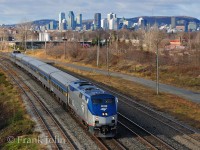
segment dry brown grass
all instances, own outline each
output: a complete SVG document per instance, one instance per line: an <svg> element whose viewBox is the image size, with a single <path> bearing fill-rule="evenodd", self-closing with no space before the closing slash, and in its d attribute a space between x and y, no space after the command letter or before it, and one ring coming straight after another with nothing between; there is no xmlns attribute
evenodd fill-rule
<svg viewBox="0 0 200 150"><path fill-rule="evenodd" d="M35 123L31 120L29 115L27 114L25 106L23 103L19 90L10 83L9 78L8 79L5 72L3 72L0 68L0 116L1 114L0 121L0 149L39 149L44 147L37 143L28 143L28 144L21 142L17 142L17 137L20 136L25 136L28 138L37 138L38 134L33 132ZM15 137L15 140L12 142L7 142L7 137L8 137L11 136Z"/></svg>
<svg viewBox="0 0 200 150"><path fill-rule="evenodd" d="M154 56L150 53L144 53L136 51L127 54L126 58L123 58L123 56L115 56L114 58L113 54L109 64L109 68L111 71L115 71L127 74L145 78L153 80L156 80L156 72L155 61L152 65L152 61ZM159 71L160 76L159 78L161 83L170 84L179 87L188 89L193 91L200 92L200 70L199 66L195 66L191 64L167 64L162 64L160 67ZM82 58L73 59L69 57L65 60L62 55L60 58L56 58L55 56L51 55L45 55L45 54L44 50L38 50L38 51L30 53L30 55L42 58L47 58L53 60L58 60L61 62L65 62L72 63L93 68L97 68L96 66L96 62L94 54L94 50L93 53L91 50L92 58L92 59L87 58L87 57L91 56L89 54L89 50L85 51L84 57L83 61ZM101 58L102 56L106 56L105 51L104 49L101 49L100 60L99 68L104 69L106 69L106 61L105 57ZM165 62L166 61L167 61L171 62L165 58L160 59ZM146 62L149 55L150 58L148 63ZM132 55L134 55L134 59L130 59ZM137 52L140 54L135 54L135 52ZM143 54L141 58L141 53Z"/></svg>
<svg viewBox="0 0 200 150"><path fill-rule="evenodd" d="M199 129L200 129L200 104L197 104L184 99L177 96L165 93L161 93L160 95L156 95L155 91L145 87L139 84L118 78L111 77L100 75L95 73L82 71L67 67L63 67L66 69L99 82L103 83L108 86L115 89L120 92L131 97L135 98L136 100L151 106L152 107L157 110L168 113L173 116L179 120ZM64 66L60 66L58 67L62 67Z"/></svg>

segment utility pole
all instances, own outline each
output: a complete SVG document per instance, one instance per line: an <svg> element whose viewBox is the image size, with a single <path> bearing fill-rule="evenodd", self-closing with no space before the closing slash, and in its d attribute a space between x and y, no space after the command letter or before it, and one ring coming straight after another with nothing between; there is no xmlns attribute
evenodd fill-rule
<svg viewBox="0 0 200 150"><path fill-rule="evenodd" d="M33 52L33 39L31 35L31 46Z"/></svg>
<svg viewBox="0 0 200 150"><path fill-rule="evenodd" d="M46 36L45 38L45 55L47 55L47 51L46 40Z"/></svg>
<svg viewBox="0 0 200 150"><path fill-rule="evenodd" d="M97 68L99 65L99 48L100 46L99 43L100 45L99 41L100 39L98 35L98 40L97 53Z"/></svg>
<svg viewBox="0 0 200 150"><path fill-rule="evenodd" d="M118 47L118 39L119 41L118 37L118 33L116 36L116 50L117 54L119 54Z"/></svg>
<svg viewBox="0 0 200 150"><path fill-rule="evenodd" d="M26 53L27 46L27 42L26 44L27 40L27 32L25 28L25 47L24 48Z"/></svg>
<svg viewBox="0 0 200 150"><path fill-rule="evenodd" d="M110 36L108 40L107 38L107 52L106 56L107 66L107 71L108 77L110 75L109 70L109 48ZM109 39L109 43L108 41Z"/></svg>
<svg viewBox="0 0 200 150"><path fill-rule="evenodd" d="M63 38L64 44L64 59L66 59L66 44L67 38Z"/></svg>
<svg viewBox="0 0 200 150"><path fill-rule="evenodd" d="M82 46L84 49L84 38L82 34L83 45Z"/></svg>
<svg viewBox="0 0 200 150"><path fill-rule="evenodd" d="M157 96L159 93L159 58L158 47L158 43L156 46L156 69L157 67L156 71L157 69L156 74L156 86Z"/></svg>

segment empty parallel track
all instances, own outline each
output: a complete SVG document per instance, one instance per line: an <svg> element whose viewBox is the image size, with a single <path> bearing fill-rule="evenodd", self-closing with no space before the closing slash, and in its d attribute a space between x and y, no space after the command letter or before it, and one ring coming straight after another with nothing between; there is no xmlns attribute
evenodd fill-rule
<svg viewBox="0 0 200 150"><path fill-rule="evenodd" d="M9 77L14 81L30 102L35 112L48 134L48 139L50 143L45 143L47 144L51 144L52 149L77 149L76 144L71 140L69 136L65 131L61 125L54 116L48 109L45 105L35 93L26 85L25 81L20 78L12 69L9 65L2 61L0 65L3 70L8 73Z"/></svg>

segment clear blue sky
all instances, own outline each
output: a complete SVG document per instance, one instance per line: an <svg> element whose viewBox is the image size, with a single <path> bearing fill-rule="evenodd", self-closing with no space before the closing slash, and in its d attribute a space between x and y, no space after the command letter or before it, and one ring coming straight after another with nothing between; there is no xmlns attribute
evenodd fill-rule
<svg viewBox="0 0 200 150"><path fill-rule="evenodd" d="M63 12L68 13L68 11L74 11L75 15L79 13L83 13L83 19L90 19L94 18L94 13L99 12L102 14L102 18L106 17L106 14L112 12L117 14L117 17L123 17L128 18L140 16L149 16L153 15L158 16L172 16L181 15L195 17L200 19L200 10L199 12L200 4L200 0L86 0L42 0L0 0L0 24L12 24L19 23L25 21L30 21L44 19L54 19L58 20L58 16L59 12Z"/></svg>

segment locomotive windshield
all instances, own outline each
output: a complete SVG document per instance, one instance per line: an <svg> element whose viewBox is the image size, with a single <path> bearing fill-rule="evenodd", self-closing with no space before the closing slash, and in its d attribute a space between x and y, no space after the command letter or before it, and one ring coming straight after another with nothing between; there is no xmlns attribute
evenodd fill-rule
<svg viewBox="0 0 200 150"><path fill-rule="evenodd" d="M102 114L106 112L106 117L111 116L115 114L116 114L117 111L116 102L117 104L116 99L113 95L107 94L96 94L98 95L93 95L88 103L88 108L94 115L99 116L105 116L105 115Z"/></svg>
<svg viewBox="0 0 200 150"><path fill-rule="evenodd" d="M115 99L111 98L103 99L94 99L96 98L92 99L92 103L95 104L114 104L115 103Z"/></svg>

